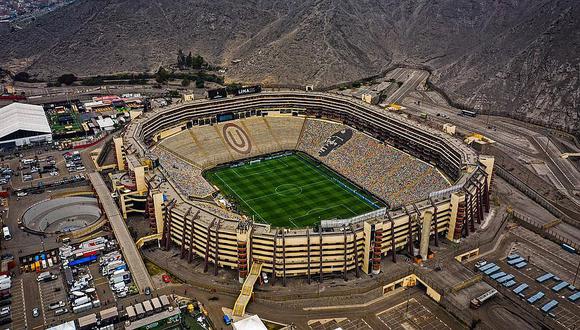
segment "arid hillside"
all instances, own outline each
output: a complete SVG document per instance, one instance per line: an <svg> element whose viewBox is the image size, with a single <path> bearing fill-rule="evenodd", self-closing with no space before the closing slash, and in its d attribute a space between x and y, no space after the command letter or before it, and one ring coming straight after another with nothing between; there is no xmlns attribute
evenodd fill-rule
<svg viewBox="0 0 580 330"><path fill-rule="evenodd" d="M255 0L251 1L193 0L80 0L74 4L46 15L22 29L0 28L0 67L48 77L70 72L81 76L126 71L155 71L159 66L174 63L178 49L201 54L212 62L229 68L227 79L245 82L328 85L354 80L379 73L399 63L428 66L434 70L432 80L458 102L578 132L580 119L580 2L573 0L417 0L412 2L395 0L376 1L366 0ZM240 63L231 66L232 59L241 59Z"/></svg>

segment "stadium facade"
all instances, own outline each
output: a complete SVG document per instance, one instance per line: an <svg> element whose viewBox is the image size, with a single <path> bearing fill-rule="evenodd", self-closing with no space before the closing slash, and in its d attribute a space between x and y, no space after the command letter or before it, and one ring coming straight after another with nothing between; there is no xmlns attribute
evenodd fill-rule
<svg viewBox="0 0 580 330"><path fill-rule="evenodd" d="M293 276L305 276L310 280L330 273L346 275L350 272L380 273L382 258L396 259L396 251L407 250L410 255L428 258L430 244L438 245L441 238L457 241L473 232L490 208L490 193L494 161L493 157L479 155L460 142L443 133L357 100L327 93L283 91L256 94L210 101L198 101L157 110L145 114L131 123L121 139L115 139L115 150L119 167L127 170L135 183L136 194L147 199L146 212L157 232L153 237L160 240L163 247L177 246L181 251L181 257L192 261L196 256L204 259L206 272L212 266L216 274L219 267L238 269L240 280L245 278L253 262L262 262L262 270L282 279ZM150 149L163 139L195 126L214 125L224 116L232 120L262 115L267 112L285 115L328 119L342 123L437 166L455 184L444 190L432 192L426 199L392 210L380 209L356 218L321 222L320 230L275 228L247 220L226 218L202 208L195 202L180 194L177 188L174 193L161 192L153 182L160 172L174 186L172 179L163 169L158 167Z"/></svg>

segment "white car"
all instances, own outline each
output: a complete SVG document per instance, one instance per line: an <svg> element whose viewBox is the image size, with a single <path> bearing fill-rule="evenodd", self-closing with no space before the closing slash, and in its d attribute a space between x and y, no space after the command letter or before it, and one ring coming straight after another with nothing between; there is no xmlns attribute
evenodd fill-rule
<svg viewBox="0 0 580 330"><path fill-rule="evenodd" d="M40 315L39 310L38 308L34 308L32 312L33 317L35 318L39 316Z"/></svg>

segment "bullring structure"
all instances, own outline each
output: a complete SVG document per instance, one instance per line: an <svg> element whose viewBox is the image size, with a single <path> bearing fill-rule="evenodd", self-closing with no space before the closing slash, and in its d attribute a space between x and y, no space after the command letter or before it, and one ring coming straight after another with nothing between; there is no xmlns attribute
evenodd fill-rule
<svg viewBox="0 0 580 330"><path fill-rule="evenodd" d="M245 279L254 262L259 262L263 271L286 282L286 277L301 276L322 281L325 274L341 274L346 280L348 272L380 273L382 259L387 256L396 261L396 252L406 250L409 255L428 258L430 244L438 245L441 238L457 241L473 232L490 208L489 195L493 172L494 157L479 155L460 142L443 133L357 100L327 93L278 91L213 100L195 101L146 113L129 125L122 138L115 139L114 144L119 169L125 169L132 180L133 193L147 199L145 211L163 247L178 246L181 250L181 256L191 262L194 257L203 257L206 272L212 264L216 275L219 267L238 269L240 281ZM313 162L337 173L353 189L384 202L369 212L346 217L322 218L311 228L292 225L276 226L256 218L256 214L237 214L217 205L214 200L223 197L216 187L204 179L205 171L220 166L232 168L286 153L308 153Z"/></svg>

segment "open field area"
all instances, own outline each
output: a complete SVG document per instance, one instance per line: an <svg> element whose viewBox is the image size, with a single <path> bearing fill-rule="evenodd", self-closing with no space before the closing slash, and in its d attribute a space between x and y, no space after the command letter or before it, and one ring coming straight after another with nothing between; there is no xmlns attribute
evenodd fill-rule
<svg viewBox="0 0 580 330"><path fill-rule="evenodd" d="M328 169L302 154L293 154L276 158L247 163L241 166L222 168L217 168L206 173L207 179L213 184L219 187L220 191L231 201L236 203L238 208L249 216L254 216L255 220L269 223L276 226L303 227L313 225L321 220L339 218L348 218L365 213L383 205L375 198L362 192L357 188Z"/></svg>

